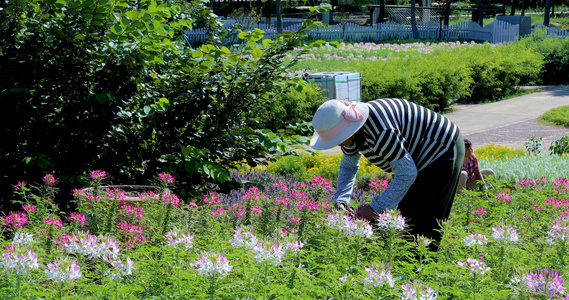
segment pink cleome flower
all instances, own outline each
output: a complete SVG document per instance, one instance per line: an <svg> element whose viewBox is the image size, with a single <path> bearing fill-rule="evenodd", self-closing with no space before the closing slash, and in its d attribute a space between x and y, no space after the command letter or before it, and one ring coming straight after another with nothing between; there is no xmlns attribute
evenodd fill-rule
<svg viewBox="0 0 569 300"><path fill-rule="evenodd" d="M55 185L57 181L55 177L51 174L47 174L43 177L43 181L47 184L46 185L50 186L54 186Z"/></svg>
<svg viewBox="0 0 569 300"><path fill-rule="evenodd" d="M372 190L376 191L380 190L379 191L383 192L388 187L389 183L387 180L379 179L377 180L372 180L370 184L369 185Z"/></svg>
<svg viewBox="0 0 569 300"><path fill-rule="evenodd" d="M169 184L174 182L174 178L171 174L163 172L158 174L158 179L161 183L168 184Z"/></svg>
<svg viewBox="0 0 569 300"><path fill-rule="evenodd" d="M475 215L486 215L487 213L487 212L484 207L480 207L480 208L472 212Z"/></svg>
<svg viewBox="0 0 569 300"><path fill-rule="evenodd" d="M21 212L10 212L8 216L4 219L4 226L14 228L23 228L27 223L27 216L25 213Z"/></svg>

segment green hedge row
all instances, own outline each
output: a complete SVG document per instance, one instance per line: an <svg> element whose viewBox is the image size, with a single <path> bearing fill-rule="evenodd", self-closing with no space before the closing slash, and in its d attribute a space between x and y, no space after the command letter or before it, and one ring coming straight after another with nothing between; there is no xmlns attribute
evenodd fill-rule
<svg viewBox="0 0 569 300"><path fill-rule="evenodd" d="M545 84L545 85L569 83L569 39L550 38L540 31L516 42L500 44L488 44L444 49L425 54L410 52L404 57L397 57L386 60L355 59L339 64L335 61L326 62L327 71L345 71L360 72L362 80L362 101L368 101L379 98L395 97L406 98L437 111L445 111L453 102L470 103L485 102L503 98L514 93L517 86L526 85Z"/></svg>
<svg viewBox="0 0 569 300"><path fill-rule="evenodd" d="M399 97L408 99L437 111L442 111L446 109L454 102L478 102L492 100L502 97L512 92L516 86L534 84L538 82L540 72L544 64L542 55L519 43L496 45L488 44L477 47L464 47L435 52L429 55L411 55L404 59L396 59L384 61L362 61L357 65L362 74L362 101L367 101L379 98L392 97Z"/></svg>
<svg viewBox="0 0 569 300"><path fill-rule="evenodd" d="M439 50L429 54L422 54L411 52L406 56L380 60L354 59L341 64L331 60L326 66L329 71L347 71L360 72L362 80L362 100L367 101L379 98L394 97L405 98L440 112L446 110L453 102L472 103L492 101L512 94L517 86L524 85L543 84L548 85L569 83L569 39L550 38L540 31L516 42L496 45L488 44ZM315 84L310 84L301 92L293 90L277 96L279 99L274 106L267 108L266 125L274 130L281 128L287 125L310 121L318 106L328 99L323 97Z"/></svg>

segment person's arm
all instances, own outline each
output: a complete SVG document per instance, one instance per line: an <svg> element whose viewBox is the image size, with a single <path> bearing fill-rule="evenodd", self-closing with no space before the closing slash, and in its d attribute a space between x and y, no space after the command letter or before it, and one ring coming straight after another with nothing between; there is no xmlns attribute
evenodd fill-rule
<svg viewBox="0 0 569 300"><path fill-rule="evenodd" d="M386 209L392 209L396 207L403 198L417 177L417 169L412 157L409 153L406 153L404 157L390 163L392 171L395 173L395 177L383 193L374 197L370 205L376 213L381 213Z"/></svg>
<svg viewBox="0 0 569 300"><path fill-rule="evenodd" d="M351 155L343 154L342 160L340 164L337 182L337 187L334 199L334 204L336 208L341 208L339 207L342 203L345 209L348 209L356 176L359 168L359 162L361 155L358 151L358 153Z"/></svg>

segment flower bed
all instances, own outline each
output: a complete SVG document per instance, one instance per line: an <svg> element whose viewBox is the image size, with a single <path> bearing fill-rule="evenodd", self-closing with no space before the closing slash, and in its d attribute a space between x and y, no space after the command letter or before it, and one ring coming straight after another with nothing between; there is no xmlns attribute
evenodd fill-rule
<svg viewBox="0 0 569 300"><path fill-rule="evenodd" d="M391 299L536 299L565 298L568 274L567 243L569 231L569 179L525 179L518 183L489 181L488 191L471 191L457 197L449 220L443 224L445 235L438 252L428 251L429 241L423 237L405 236L407 221L395 211L387 211L373 227L362 220L354 220L333 210L329 201L333 196L333 183L319 176L302 183L291 177L252 172L233 175L247 185L228 194L208 193L202 200L180 201L170 189L174 179L163 173L157 179L157 192L144 193L139 205L119 205L122 195L119 191L92 196L76 193L77 201L90 201L92 207L65 215L49 200L55 191L56 180L49 174L37 193L25 183L18 183L14 188L21 197L22 211L11 213L3 219L4 249L0 267L6 275L0 279L2 298L171 299L274 299L278 298ZM373 195L381 192L389 184L382 180L373 180L369 192L355 191L352 204L356 206L369 201ZM102 184L104 177L91 177L94 184Z"/></svg>

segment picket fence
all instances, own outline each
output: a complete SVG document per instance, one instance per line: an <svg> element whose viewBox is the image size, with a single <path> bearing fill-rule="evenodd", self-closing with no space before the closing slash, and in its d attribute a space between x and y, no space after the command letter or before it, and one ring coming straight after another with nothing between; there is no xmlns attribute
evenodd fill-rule
<svg viewBox="0 0 569 300"><path fill-rule="evenodd" d="M487 41L493 43L502 43L516 40L519 30L519 25L515 25L497 20L483 27L472 21L467 21L450 26L442 26L438 23L434 22L422 22L417 24L418 31L421 39L430 40L440 39L449 40L456 40L461 39L468 40ZM412 31L411 26L402 25L397 23L387 22L376 24L372 26L361 26L353 23L339 24L313 30L308 33L309 38L327 40L339 40L359 42L365 42L398 39L412 39ZM195 29L197 30L188 31L186 36L189 43L201 42L206 39L206 29ZM265 38L273 38L277 31L275 26L271 24L259 24L252 26L265 31ZM299 29L301 24L297 22L283 28L284 31L295 31ZM235 36L230 39L226 42L237 42L239 39ZM223 25L227 27L232 26L232 21ZM292 24L290 22L283 21L283 24Z"/></svg>
<svg viewBox="0 0 569 300"><path fill-rule="evenodd" d="M544 26L543 24L534 24L534 29L533 27L532 32L535 32L536 28L542 30L547 33L547 35L551 37L562 38L567 38L569 35L569 31L551 27Z"/></svg>

